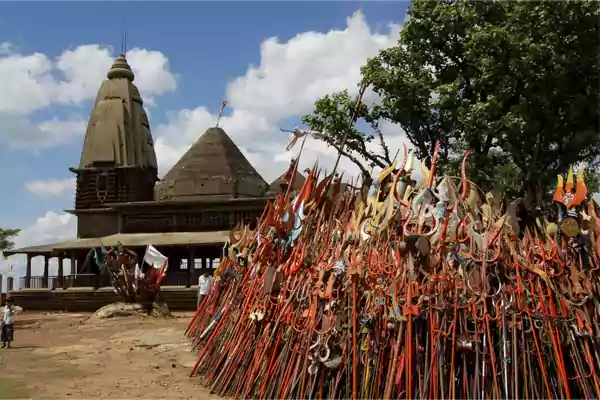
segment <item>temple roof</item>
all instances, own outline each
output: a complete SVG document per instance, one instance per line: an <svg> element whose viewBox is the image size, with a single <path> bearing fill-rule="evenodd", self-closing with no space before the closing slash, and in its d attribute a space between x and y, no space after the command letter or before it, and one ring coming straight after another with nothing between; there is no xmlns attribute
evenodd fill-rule
<svg viewBox="0 0 600 400"><path fill-rule="evenodd" d="M134 75L128 63L124 54L120 54L115 61L110 69L107 74L107 79L116 79L123 78L127 79L132 82L134 79Z"/></svg>
<svg viewBox="0 0 600 400"><path fill-rule="evenodd" d="M88 122L79 168L83 168L103 165L125 167L139 166L156 169L157 165L152 135L150 131L149 123L138 88L133 83L134 75L123 53L116 60L107 74L108 79L103 82L98 92L97 97Z"/></svg>
<svg viewBox="0 0 600 400"><path fill-rule="evenodd" d="M103 246L115 246L118 242L127 247L141 247L149 245L160 246L168 246L179 245L183 246L192 245L215 244L223 244L228 240L229 231L214 231L210 232L178 232L156 233L132 233L126 234L120 233L98 238L89 238L75 239L58 243L20 248L4 251L6 257L18 254L28 254L34 256L42 255L55 256L68 250L78 250L96 248Z"/></svg>
<svg viewBox="0 0 600 400"><path fill-rule="evenodd" d="M285 176L287 172L285 172L271 183L269 186L268 194L279 194L282 190L282 185L286 184ZM296 170L291 191L299 191L302 187L306 180L303 174Z"/></svg>
<svg viewBox="0 0 600 400"><path fill-rule="evenodd" d="M214 199L226 199L244 197L261 197L265 195L268 185L222 128L214 127L208 129L192 146L155 187L155 200L185 200L210 198Z"/></svg>

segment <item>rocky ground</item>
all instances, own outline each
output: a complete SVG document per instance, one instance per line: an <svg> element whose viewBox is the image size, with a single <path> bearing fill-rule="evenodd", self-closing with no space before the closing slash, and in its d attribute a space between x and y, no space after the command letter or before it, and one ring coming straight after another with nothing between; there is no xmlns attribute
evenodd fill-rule
<svg viewBox="0 0 600 400"><path fill-rule="evenodd" d="M11 398L131 398L154 398L210 399L218 397L209 394L197 378L189 378L188 374L195 358L183 333L191 317L190 313L175 313L172 318L122 317L107 319L90 318L90 315L61 313L24 313L17 316L14 346L10 349L0 349L0 399Z"/></svg>

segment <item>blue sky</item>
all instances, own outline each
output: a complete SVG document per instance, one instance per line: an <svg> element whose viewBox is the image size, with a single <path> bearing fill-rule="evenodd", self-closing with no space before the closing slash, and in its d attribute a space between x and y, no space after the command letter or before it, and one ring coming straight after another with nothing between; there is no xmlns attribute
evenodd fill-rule
<svg viewBox="0 0 600 400"><path fill-rule="evenodd" d="M0 199L0 226L27 229L17 244L27 245L73 234L74 221L60 212L73 206L71 192L41 193L26 188L26 182L42 183L72 177L67 168L77 165L85 131L85 124L96 92L106 71L96 72L93 79L80 83L69 92L86 93L68 101L58 101L58 87L73 80L61 65L61 57L68 51L75 51L86 45L96 45L95 57L77 59L79 76L98 68L97 58L108 46L112 57L119 53L125 18L128 49L151 51L168 60L167 75L172 76L176 85L167 84L145 91L152 95L145 98L155 139L164 148L158 160L168 167L211 124L223 98L231 102L232 107L226 111L228 131L253 163L265 161L264 154L284 148L288 137L274 139L279 127L297 123L299 114L306 113L315 99L329 92L355 86L360 66L381 48L394 43L406 12L408 2L147 2L91 2L25 3L0 3L0 72L3 76L0 92L0 167L4 170L3 195ZM57 235L47 225L42 232L33 228L49 210L59 221ZM272 178L272 162L282 171L287 163L286 156L277 157L256 168L268 178ZM327 151L313 147L314 158L332 156ZM52 119L63 123L50 130L41 129ZM27 108L29 98L44 98L38 106ZM144 69L147 65L135 65L128 55L132 68ZM274 37L269 46L261 47L261 42ZM36 141L52 141L51 145L35 145ZM53 95L39 93L51 87ZM36 75L35 68L50 68ZM144 82L151 82L151 71ZM251 74L252 65L258 72ZM298 100L286 100L297 95Z"/></svg>
<svg viewBox="0 0 600 400"><path fill-rule="evenodd" d="M112 61L120 50L125 18L128 36L128 59L136 75L135 84L140 88L149 114L161 173L165 173L200 135L214 123L222 98L230 103L221 124L268 182L286 169L293 152L283 151L290 138L278 128L290 128L297 124L301 115L309 113L315 100L329 93L345 89L356 95L361 65L381 49L395 44L406 13L408 2L283 2L131 2L0 3L0 167L4 170L3 194L0 198L0 226L24 229L17 239L17 247L73 239L76 234L76 219L61 210L73 208L73 182L68 167L77 166L85 131L85 125L96 93ZM303 169L317 161L326 168L335 162L335 151L309 139L303 154ZM401 146L405 139L399 127L383 124L381 128L392 153ZM14 256L7 262L0 261L0 272L12 263L21 270L24 259ZM341 169L352 173L352 165L343 159ZM39 269L40 259L33 266Z"/></svg>
<svg viewBox="0 0 600 400"><path fill-rule="evenodd" d="M377 28L403 19L406 3L394 2L279 2L253 3L249 2L117 3L66 3L15 4L1 3L0 8L0 39L13 44L20 54L39 52L54 58L65 50L84 44L98 44L111 46L119 51L125 17L128 36L128 47L138 47L160 51L168 57L171 69L178 77L177 90L156 98L156 108L150 111L152 125L165 123L167 112L203 104L213 111L217 110L227 84L231 79L244 74L249 65L260 63L259 46L262 40L274 36L285 42L299 33L312 30L322 32L346 27L346 18L359 9L363 12L370 26ZM4 146L0 152L1 168L13 171L4 187L5 191L1 201L2 219L4 225L21 226L46 211L70 207L71 202L64 199L37 199L28 195L22 183L28 180L68 177L67 167L76 165L83 137L69 145L41 150L37 155L28 150L11 150ZM31 115L34 121L76 113L86 118L92 103L88 101L74 107L49 107Z"/></svg>

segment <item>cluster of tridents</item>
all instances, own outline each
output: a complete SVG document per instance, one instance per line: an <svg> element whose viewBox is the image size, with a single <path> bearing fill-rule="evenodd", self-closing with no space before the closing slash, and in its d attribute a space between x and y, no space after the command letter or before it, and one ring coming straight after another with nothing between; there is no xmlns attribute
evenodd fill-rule
<svg viewBox="0 0 600 400"><path fill-rule="evenodd" d="M133 251L124 247L119 242L117 245L105 251L103 263L101 262L100 268L110 275L112 284L115 291L123 301L130 303L140 302L146 304L150 308L160 290L153 273L146 276L136 276L136 265L138 265L138 255ZM152 268L151 272L155 272Z"/></svg>
<svg viewBox="0 0 600 400"><path fill-rule="evenodd" d="M421 162L424 180L412 188L413 155L404 151L404 161L381 172L365 197L349 187L343 190L338 177L327 176L319 182L317 169L311 170L302 189L292 201L281 195L274 204L269 204L255 231L240 227L231 236L229 253L217 271L218 279L186 331L200 355L191 373L203 375L214 393L233 398L445 398L600 398L600 221L593 201L589 199L581 170L575 179L571 170L564 184L560 177L554 198L558 217L549 222L538 213L529 226L522 225L519 201L506 202L491 193L484 195L467 178L463 160L461 178L435 177L437 150L429 169Z"/></svg>

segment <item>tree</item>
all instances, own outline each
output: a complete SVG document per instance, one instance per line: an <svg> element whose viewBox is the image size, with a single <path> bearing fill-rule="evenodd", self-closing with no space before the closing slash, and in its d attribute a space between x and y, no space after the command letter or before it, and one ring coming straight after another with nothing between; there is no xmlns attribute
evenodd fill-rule
<svg viewBox="0 0 600 400"><path fill-rule="evenodd" d="M385 167L391 164L389 151L379 127L378 106L369 107L361 101L358 105L355 99L348 95L348 90L324 96L325 97L316 101L314 113L302 117L302 122L311 128L311 130L324 133L320 138L354 163L360 170L363 178L369 180L370 172L364 162L370 167ZM367 145L374 140L377 135L381 152L370 151ZM361 123L371 128L372 133L365 133L358 129L357 125ZM355 125L349 126L350 118L356 112L356 118ZM345 133L347 133L346 142L342 143Z"/></svg>
<svg viewBox="0 0 600 400"><path fill-rule="evenodd" d="M14 247L14 243L13 238L20 233L21 229L4 229L0 228L0 251L10 250Z"/></svg>
<svg viewBox="0 0 600 400"><path fill-rule="evenodd" d="M363 78L381 98L381 105L366 110L371 125L381 118L400 125L421 159L430 156L437 140L441 142L440 166L456 173L462 155L467 148L473 149L469 162L469 175L484 189L499 188L515 195L532 194L552 187L557 173L564 173L570 165L584 163L597 167L600 162L599 120L600 55L600 3L595 1L563 2L518 2L500 1L488 2L415 0L408 12L408 17L397 45L383 50L362 68ZM317 101L315 113L303 121L316 130L320 121L334 121L337 117L331 112L346 101L343 95L336 94ZM328 136L338 137L343 131L331 131ZM363 150L354 143L354 152ZM329 104L338 98L339 104ZM360 133L352 134L359 139Z"/></svg>

